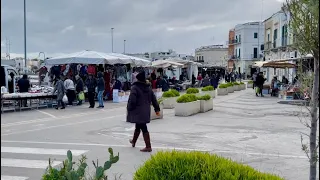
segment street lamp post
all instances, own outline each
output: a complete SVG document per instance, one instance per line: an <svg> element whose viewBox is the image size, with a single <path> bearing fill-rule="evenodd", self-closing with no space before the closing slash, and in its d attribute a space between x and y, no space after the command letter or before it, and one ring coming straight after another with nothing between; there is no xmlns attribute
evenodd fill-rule
<svg viewBox="0 0 320 180"><path fill-rule="evenodd" d="M26 0L24 0L24 52L25 66L25 72L27 72L27 52L26 37Z"/></svg>
<svg viewBox="0 0 320 180"><path fill-rule="evenodd" d="M124 40L124 55L126 52L126 40Z"/></svg>
<svg viewBox="0 0 320 180"><path fill-rule="evenodd" d="M111 42L112 50L112 54L114 52L113 47L113 34L114 28L111 28Z"/></svg>

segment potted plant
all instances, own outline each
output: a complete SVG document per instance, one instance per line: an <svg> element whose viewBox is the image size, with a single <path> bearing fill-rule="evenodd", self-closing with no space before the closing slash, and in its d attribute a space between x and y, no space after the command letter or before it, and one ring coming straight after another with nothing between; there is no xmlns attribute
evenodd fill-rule
<svg viewBox="0 0 320 180"><path fill-rule="evenodd" d="M227 86L228 93L233 93L234 91L233 83L232 84L231 82L226 84Z"/></svg>
<svg viewBox="0 0 320 180"><path fill-rule="evenodd" d="M207 87L203 87L202 90L202 94L207 94L211 96L213 98L215 98L215 90L213 86L205 86Z"/></svg>
<svg viewBox="0 0 320 180"><path fill-rule="evenodd" d="M178 116L190 116L196 114L200 112L200 101L198 101L196 95L192 94L184 94L177 99L177 103L175 107L175 115Z"/></svg>
<svg viewBox="0 0 320 180"><path fill-rule="evenodd" d="M244 82L240 82L240 90L245 90L246 88L246 86Z"/></svg>
<svg viewBox="0 0 320 180"><path fill-rule="evenodd" d="M164 92L162 96L163 98L163 108L166 109L173 109L175 106L177 98L181 95L180 94L177 90L171 89L168 91Z"/></svg>
<svg viewBox="0 0 320 180"><path fill-rule="evenodd" d="M213 101L210 95L207 94L199 97L198 96L198 100L200 101L200 112L203 113L209 111L213 109Z"/></svg>
<svg viewBox="0 0 320 180"><path fill-rule="evenodd" d="M227 90L228 85L226 84L220 84L217 91L218 92L218 96L228 95L228 88Z"/></svg>
<svg viewBox="0 0 320 180"><path fill-rule="evenodd" d="M247 84L247 88L253 88L253 81L248 81Z"/></svg>
<svg viewBox="0 0 320 180"><path fill-rule="evenodd" d="M151 104L150 115L150 119L153 120L159 119L163 119L163 98L159 98L161 99L158 99L158 103L160 108L160 116L157 116L152 105Z"/></svg>
<svg viewBox="0 0 320 180"><path fill-rule="evenodd" d="M234 82L233 85L234 91L240 91L241 90L240 87L240 83L236 82Z"/></svg>
<svg viewBox="0 0 320 180"><path fill-rule="evenodd" d="M199 89L197 88L188 88L186 92L186 94L193 94L197 96L200 96Z"/></svg>

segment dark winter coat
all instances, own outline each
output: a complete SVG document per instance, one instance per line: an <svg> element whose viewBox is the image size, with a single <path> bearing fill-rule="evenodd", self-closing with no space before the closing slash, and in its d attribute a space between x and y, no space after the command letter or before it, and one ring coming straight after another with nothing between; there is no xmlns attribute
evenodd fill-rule
<svg viewBox="0 0 320 180"><path fill-rule="evenodd" d="M258 75L256 79L256 85L258 86L262 86L264 83L266 79L261 75Z"/></svg>
<svg viewBox="0 0 320 180"><path fill-rule="evenodd" d="M91 79L88 78L86 81L86 85L88 90L88 92L95 92L95 88L97 85L96 79L93 78Z"/></svg>
<svg viewBox="0 0 320 180"><path fill-rule="evenodd" d="M30 85L30 83L28 79L25 79L23 78L19 80L18 83L19 90L21 93L26 92L28 92Z"/></svg>
<svg viewBox="0 0 320 180"><path fill-rule="evenodd" d="M150 121L151 104L153 105L155 112L159 112L160 108L156 98L153 92L149 86L145 83L140 82L136 82L132 85L127 107L127 122L134 123L139 123L143 124L151 122Z"/></svg>
<svg viewBox="0 0 320 180"><path fill-rule="evenodd" d="M57 100L62 100L64 95L65 95L65 87L63 81L59 79L56 83L54 91L53 91L54 93L57 92Z"/></svg>
<svg viewBox="0 0 320 180"><path fill-rule="evenodd" d="M104 91L105 89L105 82L103 76L103 75L100 71L98 74L98 81L97 85L98 91Z"/></svg>
<svg viewBox="0 0 320 180"><path fill-rule="evenodd" d="M84 83L82 79L80 77L77 81L76 86L76 92L79 92L84 91Z"/></svg>

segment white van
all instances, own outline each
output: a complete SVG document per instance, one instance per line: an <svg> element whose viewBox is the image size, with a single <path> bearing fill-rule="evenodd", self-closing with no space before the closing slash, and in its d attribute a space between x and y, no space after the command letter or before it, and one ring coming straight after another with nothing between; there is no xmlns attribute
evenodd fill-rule
<svg viewBox="0 0 320 180"><path fill-rule="evenodd" d="M4 86L5 87L6 87L9 93L13 93L16 92L16 80L15 80L18 75L16 68L13 67L8 65L1 65L0 74L1 82L0 87Z"/></svg>

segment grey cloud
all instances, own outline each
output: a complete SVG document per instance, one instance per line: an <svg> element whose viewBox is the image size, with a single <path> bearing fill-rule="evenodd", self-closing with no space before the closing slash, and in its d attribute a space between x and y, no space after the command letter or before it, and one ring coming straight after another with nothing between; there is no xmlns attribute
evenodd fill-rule
<svg viewBox="0 0 320 180"><path fill-rule="evenodd" d="M143 52L171 48L181 52L191 54L196 47L204 45L226 42L228 37L228 30L239 23L244 23L248 21L254 21L266 18L281 8L281 3L277 0L269 0L264 2L262 11L262 0L169 0L155 0L151 1L147 0L96 0L92 1L84 0L57 0L53 1L33 0L27 0L27 34L28 52L38 52L43 51L51 53L70 52L88 49L107 52L111 52L111 39L110 28L114 26L114 49L118 52L123 52L123 40L127 39L127 52ZM17 53L23 53L23 1L9 0L3 0L1 3L1 27L2 25L1 37L4 38L8 37L11 42L11 51Z"/></svg>

